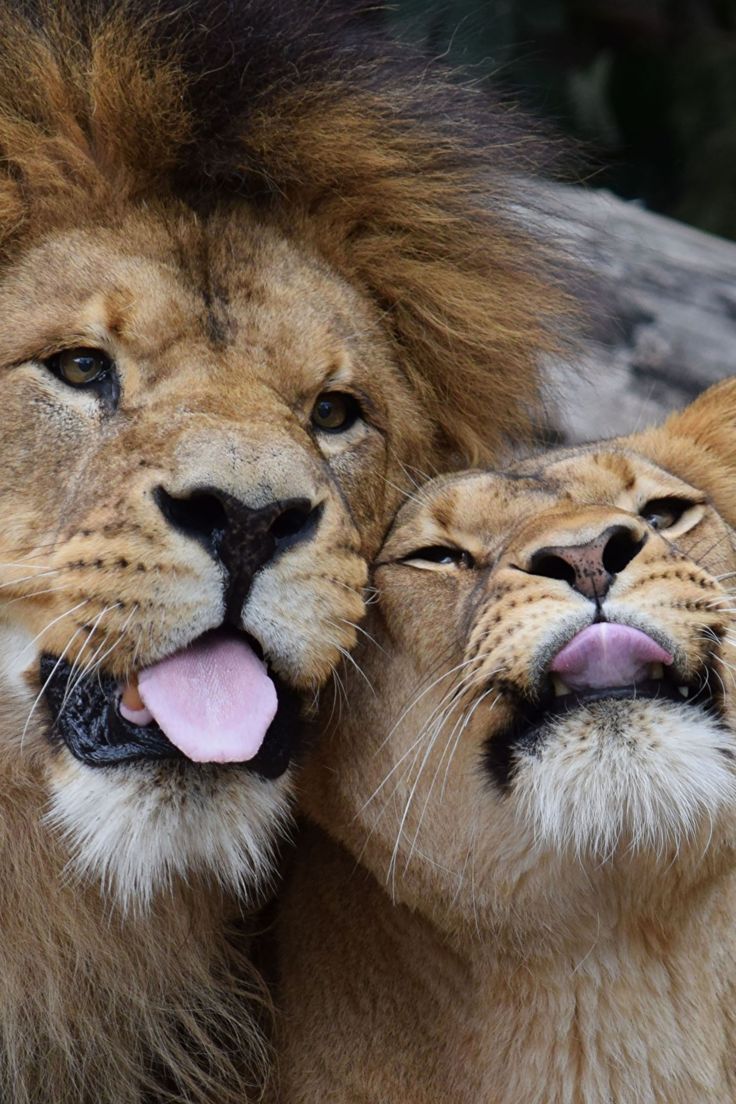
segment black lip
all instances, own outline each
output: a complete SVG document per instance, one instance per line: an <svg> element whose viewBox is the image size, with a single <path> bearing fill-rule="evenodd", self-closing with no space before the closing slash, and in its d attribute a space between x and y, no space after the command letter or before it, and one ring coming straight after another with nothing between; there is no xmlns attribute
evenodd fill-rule
<svg viewBox="0 0 736 1104"><path fill-rule="evenodd" d="M646 680L631 686L602 688L555 697L550 689L539 702L517 699L514 719L504 730L493 735L486 743L484 751L484 764L498 785L507 790L512 779L518 756L523 753L532 754L537 751L544 738L549 722L558 717L573 713L580 708L601 701L622 700L661 700L686 706L691 705L721 717L721 704L713 689L713 682L709 668L705 666L698 679L688 685L689 697L683 697L677 688L677 680L670 674L662 680Z"/></svg>
<svg viewBox="0 0 736 1104"><path fill-rule="evenodd" d="M46 700L52 714L52 737L62 741L77 759L91 767L114 766L144 761L180 761L195 769L213 765L192 763L168 739L156 723L145 726L130 725L119 713L117 703L119 694L117 681L101 672L80 681L69 663L44 653L40 660L40 674ZM279 705L277 713L267 732L260 750L252 760L239 764L217 765L221 769L232 768L245 770L267 780L277 779L285 772L297 750L300 721L300 703L297 695L270 673L276 687Z"/></svg>

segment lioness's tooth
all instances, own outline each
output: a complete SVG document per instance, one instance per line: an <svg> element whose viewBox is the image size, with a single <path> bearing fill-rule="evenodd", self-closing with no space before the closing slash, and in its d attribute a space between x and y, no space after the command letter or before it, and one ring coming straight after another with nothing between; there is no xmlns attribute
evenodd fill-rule
<svg viewBox="0 0 736 1104"><path fill-rule="evenodd" d="M565 696L571 693L570 689L564 681L556 674L552 674L552 683L555 697L560 697Z"/></svg>
<svg viewBox="0 0 736 1104"><path fill-rule="evenodd" d="M650 666L650 678L653 680L661 680L664 676L664 668L662 662L652 662Z"/></svg>
<svg viewBox="0 0 736 1104"><path fill-rule="evenodd" d="M677 687L678 691L684 698L688 698L690 692L688 686L682 685Z"/></svg>

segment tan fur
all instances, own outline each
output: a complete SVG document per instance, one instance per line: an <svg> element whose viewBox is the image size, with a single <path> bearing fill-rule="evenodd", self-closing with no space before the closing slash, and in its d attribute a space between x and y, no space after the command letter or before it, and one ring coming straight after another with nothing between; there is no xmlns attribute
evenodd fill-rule
<svg viewBox="0 0 736 1104"><path fill-rule="evenodd" d="M293 6L265 43L256 38L279 4L48 2L0 3L0 469L0 820L4 834L0 856L0 1096L17 1104L118 1104L168 1100L224 1103L256 1094L265 1049L244 993L258 988L230 940L229 923L268 883L275 844L288 818L292 774L272 782L234 769L150 763L91 770L51 736L38 666L43 653L65 657L85 679L99 672L122 681L223 622L222 568L200 544L168 524L152 496L160 485L176 497L212 486L253 508L301 497L322 508L316 533L260 569L244 601L238 626L259 642L274 672L309 706L341 657L354 645L368 568L410 478L407 468L450 468L492 453L504 435L522 435L540 404L539 359L558 344L568 300L553 280L546 249L509 214L513 169L530 170L529 147L509 115L495 138L473 119L472 98L421 66L394 67L389 57L324 46L325 4ZM46 363L60 348L100 348L114 360L122 392L113 407L56 379ZM334 388L358 396L365 416L341 436L319 435L309 420L318 395Z"/></svg>
<svg viewBox="0 0 736 1104"><path fill-rule="evenodd" d="M372 688L355 672L347 687L349 706L318 747L303 780L303 803L312 824L281 909L279 934L282 1019L280 1050L282 1102L457 1104L721 1104L736 1099L734 928L736 901L736 810L733 574L736 569L732 425L736 412L736 379L715 388L661 428L636 437L537 456L504 473L473 472L432 481L403 507L374 569L380 599L365 626L373 638L354 654ZM520 699L542 693L547 665L563 644L593 619L594 603L563 580L532 570L539 549L584 544L614 524L645 544L617 574L602 606L608 619L644 629L671 649L678 680L698 679L706 661L723 713L719 721L698 705L664 699L600 700L548 721L537 744L512 744L510 774L503 781L503 741ZM639 515L649 503L670 495L692 503L669 529L655 532ZM464 549L476 560L472 568L431 562L419 553L433 545Z"/></svg>

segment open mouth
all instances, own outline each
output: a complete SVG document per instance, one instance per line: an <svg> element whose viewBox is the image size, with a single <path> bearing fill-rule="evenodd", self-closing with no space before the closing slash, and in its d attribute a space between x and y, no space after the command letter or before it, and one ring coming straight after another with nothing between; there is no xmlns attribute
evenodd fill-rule
<svg viewBox="0 0 736 1104"><path fill-rule="evenodd" d="M300 713L299 699L266 667L257 644L241 634L216 630L196 639L186 648L141 671L125 685L99 671L81 679L68 662L50 655L41 656L40 673L45 697L53 717L53 737L62 740L75 757L89 766L110 766L137 761L178 760L198 764L213 764L243 767L266 779L275 779L286 771L295 749Z"/></svg>
<svg viewBox="0 0 736 1104"><path fill-rule="evenodd" d="M707 664L687 679L677 668L671 654L645 633L631 627L607 622L598 622L583 629L556 654L546 671L540 692L534 700L519 699L515 720L504 732L496 734L487 746L487 764L502 786L509 783L516 751L532 751L542 737L549 722L593 703L608 700L663 700L696 707L720 716L723 707L714 685L716 680Z"/></svg>
<svg viewBox="0 0 736 1104"><path fill-rule="evenodd" d="M581 690L572 690L562 679L555 677L551 678L549 688L537 707L528 711L527 715L532 723L541 724L546 720L574 710L589 703L602 700L651 699L665 699L681 704L694 704L706 710L716 708L715 695L706 671L696 679L684 683L679 681L676 675L661 664L652 663L646 677L634 683L622 686L606 686Z"/></svg>
<svg viewBox="0 0 736 1104"><path fill-rule="evenodd" d="M666 699L679 703L697 704L701 708L711 708L715 705L709 671L704 667L695 677L685 678L677 670L672 655L646 633L628 626L609 622L597 622L581 631L559 651L550 664L544 690L535 710L539 722L589 703L606 699Z"/></svg>

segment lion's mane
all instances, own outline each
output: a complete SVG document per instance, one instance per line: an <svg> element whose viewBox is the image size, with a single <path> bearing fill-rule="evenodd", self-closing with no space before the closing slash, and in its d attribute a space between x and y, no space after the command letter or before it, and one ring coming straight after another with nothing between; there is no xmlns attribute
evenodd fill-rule
<svg viewBox="0 0 736 1104"><path fill-rule="evenodd" d="M204 208L236 198L245 200L313 248L380 304L399 362L441 428L442 442L466 461L492 454L504 432L516 436L539 400L539 354L558 348L569 306L549 250L508 211L548 150L510 107L493 106L486 92L456 85L435 67L370 30L360 11L368 4L282 0L209 0L108 3L103 0L4 0L0 6L0 147L4 161L0 181L0 229L6 256L30 237L111 214L122 203L179 201Z"/></svg>
<svg viewBox="0 0 736 1104"><path fill-rule="evenodd" d="M358 8L308 0L0 0L0 270L10 268L35 243L57 233L108 225L137 203L174 222L181 212L245 203L377 302L396 359L438 432L433 454L457 465L492 455L505 435L516 437L538 413L541 356L559 348L569 304L548 250L514 213L514 200L540 162L539 147L509 109L495 109L483 92L457 86L443 73L369 29ZM3 992L0 1001L0 1095L19 1104L49 1100L79 1104L139 1104L143 1101L241 1101L264 1053L246 1007L248 969L222 929L223 907L202 887L178 888L143 918L114 916L94 887L71 888L64 881L65 852L46 821L42 782L9 764L4 774L0 814L0 898Z"/></svg>

